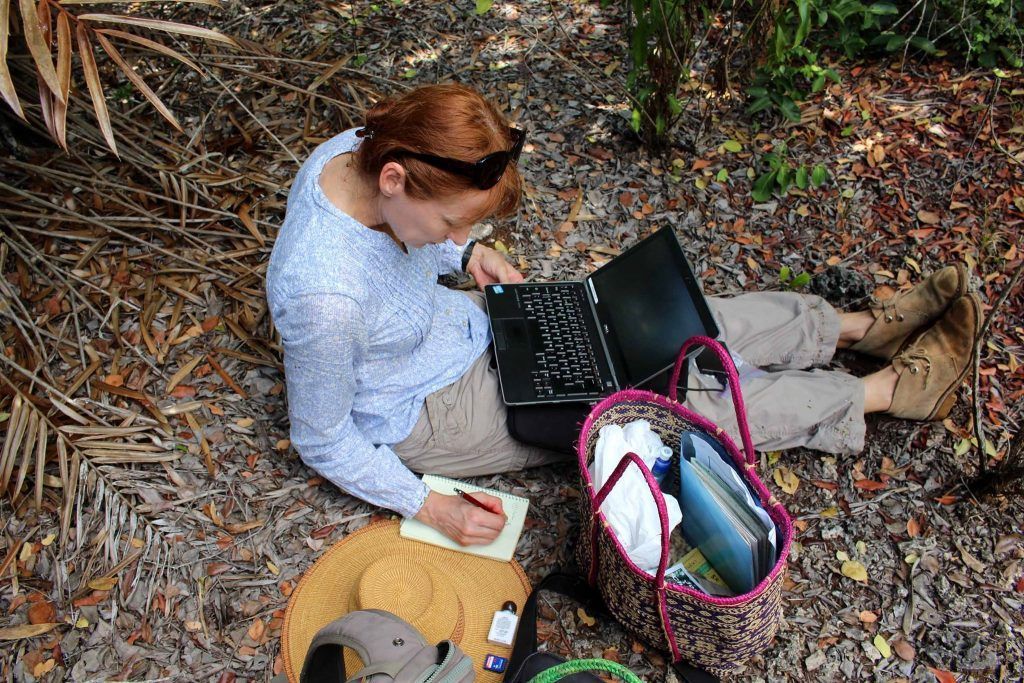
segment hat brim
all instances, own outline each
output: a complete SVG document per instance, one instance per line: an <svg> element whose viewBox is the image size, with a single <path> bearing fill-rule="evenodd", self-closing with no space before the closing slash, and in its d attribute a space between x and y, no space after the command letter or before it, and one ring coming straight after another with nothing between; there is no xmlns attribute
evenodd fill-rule
<svg viewBox="0 0 1024 683"><path fill-rule="evenodd" d="M303 576L290 597L285 616L281 648L285 673L291 683L297 683L309 645L320 628L351 611L350 597L363 571L379 559L389 557L400 563L404 558L434 565L450 580L459 602L464 620L461 625L447 624L436 633L423 633L424 639L431 645L451 637L473 661L478 681L500 683L504 675L486 671L482 667L485 655L492 654L508 658L511 648L488 643L486 639L493 616L505 601L512 600L521 610L531 590L530 582L516 561L504 562L476 556L401 538L398 521L380 521L352 533L329 549ZM346 673L351 677L360 663L351 650L345 649Z"/></svg>

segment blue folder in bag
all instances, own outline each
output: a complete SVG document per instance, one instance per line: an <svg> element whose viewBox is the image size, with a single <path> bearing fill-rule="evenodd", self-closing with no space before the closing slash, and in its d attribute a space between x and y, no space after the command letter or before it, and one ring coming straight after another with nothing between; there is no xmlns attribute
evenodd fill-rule
<svg viewBox="0 0 1024 683"><path fill-rule="evenodd" d="M684 537L691 546L698 548L711 565L735 592L744 593L751 591L757 583L755 564L756 552L749 536L745 538L743 533L730 518L730 514L710 491L693 465L686 457L680 457L680 490L679 501L683 516L681 526Z"/></svg>

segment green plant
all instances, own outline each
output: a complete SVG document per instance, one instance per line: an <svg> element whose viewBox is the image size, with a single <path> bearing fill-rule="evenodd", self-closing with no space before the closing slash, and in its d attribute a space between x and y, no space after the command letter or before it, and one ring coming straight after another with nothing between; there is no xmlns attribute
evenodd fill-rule
<svg viewBox="0 0 1024 683"><path fill-rule="evenodd" d="M175 129L183 130L176 118L126 58L120 49L141 47L175 59L199 72L199 68L193 61L166 45L126 29L134 28L192 37L237 46L233 39L216 31L188 24L128 15L90 13L74 14L64 5L46 0L19 0L21 40L11 43L11 56L29 55L37 78L41 120L55 141L66 150L67 113L73 84L72 57L77 50L82 72L101 131L109 148L117 155L117 150L95 53L96 43L129 81ZM26 119L8 62L11 0L0 0L0 95L19 118ZM103 3L109 0L77 0L77 4ZM216 7L216 0L196 0Z"/></svg>
<svg viewBox="0 0 1024 683"><path fill-rule="evenodd" d="M800 290L810 282L811 277L807 272L802 272L794 276L792 269L788 265L780 267L779 275L779 279L784 288L791 291Z"/></svg>
<svg viewBox="0 0 1024 683"><path fill-rule="evenodd" d="M802 190L810 187L819 187L829 180L829 173L821 163L810 168L803 164L795 166L788 161L788 145L782 141L773 150L762 157L761 161L767 164L768 170L754 180L751 194L753 199L758 202L768 201L774 193L785 194L792 185Z"/></svg>
<svg viewBox="0 0 1024 683"><path fill-rule="evenodd" d="M630 66L627 78L627 87L632 97L632 128L651 149L661 149L667 146L670 133L683 110L677 95L680 84L688 76L690 63L695 47L693 38L698 27L704 22L706 15L702 2L688 2L684 0L629 0L632 19L629 29L629 48Z"/></svg>
<svg viewBox="0 0 1024 683"><path fill-rule="evenodd" d="M842 51L848 59L857 57L867 50L882 47L894 50L897 46L887 38L881 39L899 8L889 2L864 3L859 0L791 0L783 3L776 16L765 61L755 73L752 84L747 90L752 99L748 111L753 113L774 107L789 120L800 121L800 114L797 102L823 89L829 79L837 84L840 80L836 70L818 63L822 49L831 48Z"/></svg>

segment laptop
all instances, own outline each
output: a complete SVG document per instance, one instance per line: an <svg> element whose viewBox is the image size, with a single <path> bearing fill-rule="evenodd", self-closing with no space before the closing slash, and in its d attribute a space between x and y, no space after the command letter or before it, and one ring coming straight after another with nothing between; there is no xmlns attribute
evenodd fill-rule
<svg viewBox="0 0 1024 683"><path fill-rule="evenodd" d="M494 352L503 399L507 406L595 400L626 387L639 386L672 366L683 342L696 334L717 338L719 331L702 292L672 229L665 228L642 240L580 282L529 283L489 285L484 290L494 345Z"/></svg>

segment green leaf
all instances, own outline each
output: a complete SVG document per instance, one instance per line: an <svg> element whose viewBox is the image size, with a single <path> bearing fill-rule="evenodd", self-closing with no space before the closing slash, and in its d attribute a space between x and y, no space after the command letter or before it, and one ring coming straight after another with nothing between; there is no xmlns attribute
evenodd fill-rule
<svg viewBox="0 0 1024 683"><path fill-rule="evenodd" d="M476 6L475 11L477 15L482 15L486 13L492 6L494 0L476 0Z"/></svg>
<svg viewBox="0 0 1024 683"><path fill-rule="evenodd" d="M912 46L925 52L928 54L934 54L937 52L937 48L933 42L922 36L915 35L911 37L909 42Z"/></svg>
<svg viewBox="0 0 1024 683"><path fill-rule="evenodd" d="M828 180L829 175L825 167L819 164L814 167L811 173L811 183L816 187L820 186Z"/></svg>
<svg viewBox="0 0 1024 683"><path fill-rule="evenodd" d="M756 99L751 103L747 109L747 114L751 115L769 108L772 106L772 101L767 95Z"/></svg>
<svg viewBox="0 0 1024 683"><path fill-rule="evenodd" d="M779 103L779 109L786 118L792 121L799 122L801 118L799 108L795 102L790 98L784 96Z"/></svg>
<svg viewBox="0 0 1024 683"><path fill-rule="evenodd" d="M752 197L756 202L761 203L769 200L772 195L772 190L775 180L776 172L770 172L760 177L754 182L752 190Z"/></svg>
<svg viewBox="0 0 1024 683"><path fill-rule="evenodd" d="M880 15L898 14L898 9L894 4L887 2L875 2L867 8L871 14Z"/></svg>
<svg viewBox="0 0 1024 683"><path fill-rule="evenodd" d="M730 139L724 142L723 146L725 150L734 153L740 152L742 149L742 145L735 140Z"/></svg>
<svg viewBox="0 0 1024 683"><path fill-rule="evenodd" d="M802 190L807 188L809 183L809 175L806 166L801 165L797 170L795 178L795 182L798 188Z"/></svg>
<svg viewBox="0 0 1024 683"><path fill-rule="evenodd" d="M727 170L723 168L717 173L716 178L717 182L722 183L726 182L729 178L729 174Z"/></svg>
<svg viewBox="0 0 1024 683"><path fill-rule="evenodd" d="M792 168L788 165L784 165L779 168L776 179L780 188L783 193L787 190L790 184Z"/></svg>
<svg viewBox="0 0 1024 683"><path fill-rule="evenodd" d="M798 274L793 280L792 285L793 289L799 289L804 287L809 283L811 278L809 274L805 272Z"/></svg>
<svg viewBox="0 0 1024 683"><path fill-rule="evenodd" d="M0 412L0 423L4 422L10 418L10 413L6 412Z"/></svg>
<svg viewBox="0 0 1024 683"><path fill-rule="evenodd" d="M641 128L642 120L642 115L640 109L633 109L631 119L631 127L634 133L639 133Z"/></svg>
<svg viewBox="0 0 1024 683"><path fill-rule="evenodd" d="M779 277L780 281L784 284L788 283L792 277L792 271L789 265L785 265L781 267L779 273Z"/></svg>
<svg viewBox="0 0 1024 683"><path fill-rule="evenodd" d="M682 106L678 99L672 95L668 96L669 111L670 115L674 117L678 116L682 111Z"/></svg>

